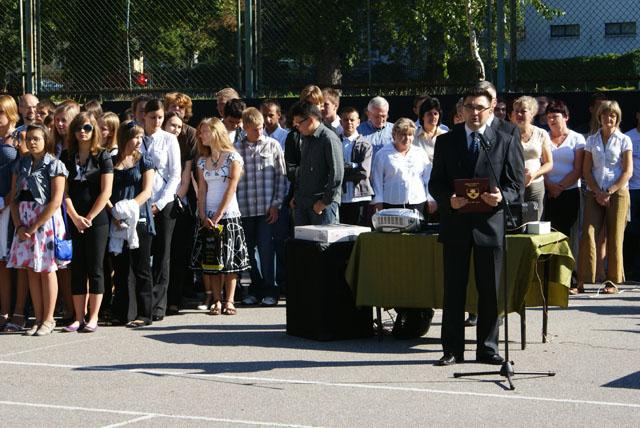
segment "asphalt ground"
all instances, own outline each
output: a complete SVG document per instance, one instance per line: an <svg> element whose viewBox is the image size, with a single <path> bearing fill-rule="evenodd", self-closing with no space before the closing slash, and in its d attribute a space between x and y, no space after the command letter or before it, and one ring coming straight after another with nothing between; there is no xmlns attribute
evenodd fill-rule
<svg viewBox="0 0 640 428"><path fill-rule="evenodd" d="M237 316L212 316L190 310L143 329L131 330L121 327L100 327L95 334L55 333L47 337L25 337L13 334L0 335L1 426L73 427L242 426L423 426L427 424L458 426L640 426L640 287L628 285L617 295L596 295L593 286L587 294L571 297L569 309L550 309L548 343L541 342L542 310L533 308L527 311L527 348L520 350L519 316L510 315L510 357L514 362L516 391L509 391L501 375L454 378L453 373L496 369L471 362L450 367L434 367L442 352L439 343L441 312L437 310L431 330L423 338L403 342L390 337L328 342L319 342L286 335L285 302L271 308L239 308ZM474 358L474 330L467 328L466 359ZM556 371L555 377L523 374L530 371ZM390 314L384 313L388 325Z"/></svg>

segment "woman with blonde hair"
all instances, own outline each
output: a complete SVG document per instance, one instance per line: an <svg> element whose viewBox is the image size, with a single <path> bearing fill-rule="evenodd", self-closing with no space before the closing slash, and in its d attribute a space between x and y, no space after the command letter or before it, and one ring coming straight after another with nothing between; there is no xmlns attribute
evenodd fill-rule
<svg viewBox="0 0 640 428"><path fill-rule="evenodd" d="M600 126L599 131L587 137L582 172L588 188L584 202L583 226L578 263L578 281L576 290L571 290L573 294L583 292L585 282L593 283L596 279L596 260L595 237L605 228L607 237L606 246L608 260L606 278L603 289L603 293L612 294L618 293L617 284L624 281L623 258L623 239L630 199L628 184L633 172L632 145L631 139L619 130L622 114L617 101L602 101L597 110L597 116Z"/></svg>
<svg viewBox="0 0 640 428"><path fill-rule="evenodd" d="M202 259L203 277L205 292L213 297L213 304L210 311L210 315L236 315L236 309L233 303L238 273L249 268L249 260L245 237L240 219L241 215L236 197L236 191L243 167L243 159L235 150L221 121L216 118L208 118L201 121L197 129L197 146L200 157L197 162L198 176L198 212L205 232ZM222 303L222 294L223 284L226 302Z"/></svg>
<svg viewBox="0 0 640 428"><path fill-rule="evenodd" d="M97 120L102 138L102 147L112 156L117 154L118 148L117 134L120 123L118 115L112 112L106 112Z"/></svg>
<svg viewBox="0 0 640 428"><path fill-rule="evenodd" d="M9 315L11 303L11 278L10 273L6 266L10 248L12 231L10 207L12 198L10 191L12 172L19 155L15 146L19 139L15 134L15 128L19 119L18 108L13 97L1 94L0 99L0 332L9 322ZM24 322L24 314L18 314L21 318L17 322Z"/></svg>
<svg viewBox="0 0 640 428"><path fill-rule="evenodd" d="M75 102L71 100L65 100L54 110L54 128L53 135L55 146L55 153L56 157L59 157L62 151L67 148L66 143L69 125L71 122L80 111L79 105Z"/></svg>
<svg viewBox="0 0 640 428"><path fill-rule="evenodd" d="M69 332L93 332L97 329L98 315L105 287L105 281L103 265L109 231L109 219L105 208L111 195L113 180L113 164L109 152L103 148L101 135L94 115L88 112L82 112L75 117L69 126L67 149L62 154L61 159L69 172L65 202L70 221L69 228L73 244L71 283L75 320L62 330ZM88 303L89 319L85 320Z"/></svg>
<svg viewBox="0 0 640 428"><path fill-rule="evenodd" d="M538 221L542 216L545 191L544 180L544 175L553 169L553 159L551 151L551 141L547 132L543 129L533 125L533 121L538 110L538 103L535 98L528 96L521 96L515 100L513 104L512 121L516 123L519 128L525 163L525 189L524 202L531 201L537 202L538 206Z"/></svg>

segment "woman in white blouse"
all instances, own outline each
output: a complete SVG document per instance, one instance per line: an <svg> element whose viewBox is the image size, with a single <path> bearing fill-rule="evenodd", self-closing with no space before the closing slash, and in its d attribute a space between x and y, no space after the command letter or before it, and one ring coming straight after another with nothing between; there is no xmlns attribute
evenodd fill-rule
<svg viewBox="0 0 640 428"><path fill-rule="evenodd" d="M620 131L621 111L617 101L602 101L596 113L601 128L587 138L583 166L583 175L588 187L584 203L583 225L578 264L578 282L576 292L583 292L585 283L595 283L596 259L595 238L604 227L606 231L607 241L606 247L608 259L606 278L602 291L610 295L618 292L616 284L624 281L623 260L623 239L630 198L628 187L628 182L633 173L632 144L631 139Z"/></svg>
<svg viewBox="0 0 640 428"><path fill-rule="evenodd" d="M442 112L439 100L437 98L427 97L420 106L419 113L419 120L421 126L412 144L422 148L427 154L431 163L433 160L434 150L436 139L438 136L447 132L440 127L441 123Z"/></svg>
<svg viewBox="0 0 640 428"><path fill-rule="evenodd" d="M582 174L582 165L584 156L585 140L581 134L571 130L566 126L569 119L569 111L565 103L556 99L549 103L546 110L547 123L550 128L551 148L553 163L553 167L544 177L546 196L544 211L545 220L550 221L553 228L569 236L573 224L577 221L580 205L580 178Z"/></svg>
<svg viewBox="0 0 640 428"><path fill-rule="evenodd" d="M543 129L533 125L533 120L538 110L538 103L533 97L523 96L514 101L512 116L520 131L521 141L523 149L525 162L525 189L524 202L533 201L538 203L538 220L541 218L545 191L544 180L544 175L553 169L553 161L551 153L551 142L548 133Z"/></svg>
<svg viewBox="0 0 640 428"><path fill-rule="evenodd" d="M163 319L166 313L167 297L170 269L170 255L171 241L176 219L175 211L173 210L174 198L181 181L181 162L179 145L176 136L162 129L164 114L163 103L159 100L155 99L147 102L144 111L144 123L145 135L143 141L143 149L153 161L156 173L154 179L152 190L151 205L156 231L153 241L152 251L153 261L153 321L159 321Z"/></svg>
<svg viewBox="0 0 640 428"><path fill-rule="evenodd" d="M374 160L371 178L375 195L372 201L377 210L385 208L403 207L415 209L422 213L426 210L428 214L435 212L437 205L435 201L428 193L428 186L432 165L427 154L423 149L412 144L416 130L414 122L406 118L401 118L395 122L392 130L393 144L386 145L379 151Z"/></svg>

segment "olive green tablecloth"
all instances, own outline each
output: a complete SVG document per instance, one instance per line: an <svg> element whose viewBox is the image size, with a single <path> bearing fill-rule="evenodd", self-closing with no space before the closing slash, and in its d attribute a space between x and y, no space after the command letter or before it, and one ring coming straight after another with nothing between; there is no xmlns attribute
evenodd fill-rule
<svg viewBox="0 0 640 428"><path fill-rule="evenodd" d="M358 306L443 308L443 263L442 246L437 241L437 235L415 234L371 233L360 234L352 251L345 275L347 281L354 292ZM544 235L509 235L507 239L507 260L509 287L508 311L522 313L525 307L542 306L544 301L543 294L543 265L541 261L548 257L549 277L548 306L568 307L568 291L574 260L565 236L557 232ZM467 310L475 313L476 297L472 265L467 296ZM499 292L499 308L503 307L503 292Z"/></svg>

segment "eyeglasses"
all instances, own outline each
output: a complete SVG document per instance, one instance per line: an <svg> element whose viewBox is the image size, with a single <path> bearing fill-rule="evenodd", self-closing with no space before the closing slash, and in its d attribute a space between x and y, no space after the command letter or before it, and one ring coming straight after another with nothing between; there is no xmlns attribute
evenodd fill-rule
<svg viewBox="0 0 640 428"><path fill-rule="evenodd" d="M294 121L293 126L297 128L299 126L302 124L303 124L311 118L309 117L307 117L303 119L296 123Z"/></svg>
<svg viewBox="0 0 640 428"><path fill-rule="evenodd" d="M469 104L465 104L464 103L463 108L469 111L471 111L481 113L489 109L490 107L491 106L484 107L486 106Z"/></svg>
<svg viewBox="0 0 640 428"><path fill-rule="evenodd" d="M76 130L76 132L85 131L85 133L89 133L93 131L94 127L90 124L84 124L84 125Z"/></svg>

